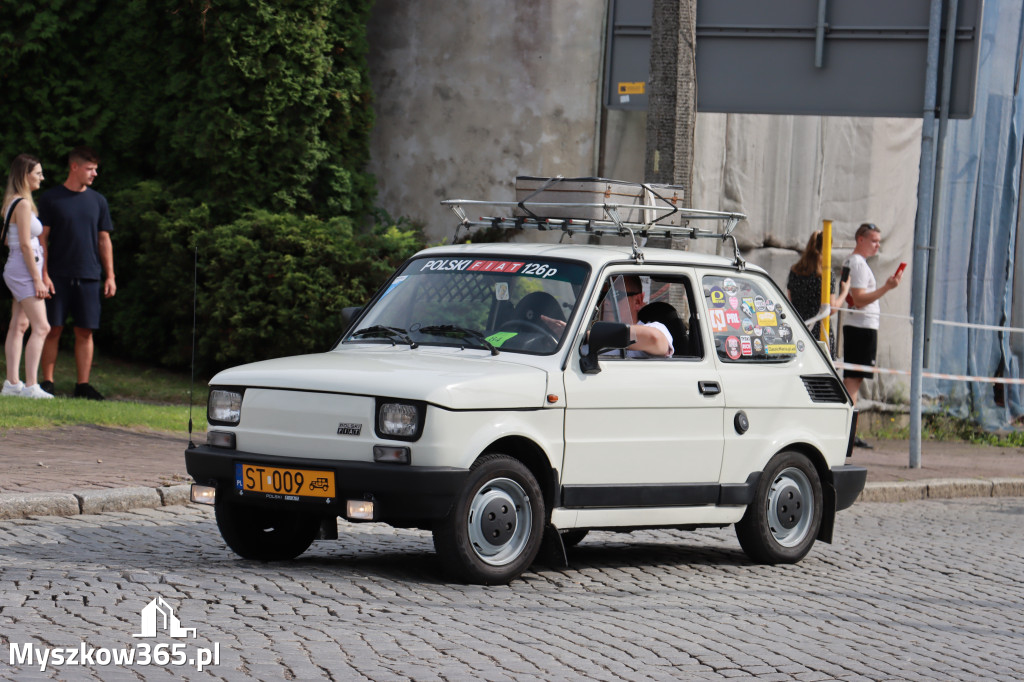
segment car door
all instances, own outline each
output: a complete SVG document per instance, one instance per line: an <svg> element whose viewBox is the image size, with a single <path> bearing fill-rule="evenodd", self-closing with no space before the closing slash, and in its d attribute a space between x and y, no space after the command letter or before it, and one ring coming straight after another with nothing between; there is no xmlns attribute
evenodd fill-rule
<svg viewBox="0 0 1024 682"><path fill-rule="evenodd" d="M716 501L721 464L724 405L715 361L702 340L701 319L693 296L695 280L690 272L679 269L652 275L644 273L647 299L671 301L688 327L689 337L671 358L633 358L619 352L599 357L599 373L585 373L580 364L580 343L573 349L564 376L566 401L565 422L565 451L562 474L564 506L573 507L648 507L710 504ZM592 304L596 316L607 319L609 310L619 310L613 317L622 317L622 300ZM622 272L608 275L603 289L613 289L607 283Z"/></svg>

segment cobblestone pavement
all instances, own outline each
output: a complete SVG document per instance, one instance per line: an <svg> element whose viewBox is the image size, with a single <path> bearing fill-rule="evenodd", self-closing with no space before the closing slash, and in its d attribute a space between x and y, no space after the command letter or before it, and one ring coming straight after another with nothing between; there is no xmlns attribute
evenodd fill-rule
<svg viewBox="0 0 1024 682"><path fill-rule="evenodd" d="M1024 672L1024 497L1002 497L856 505L838 516L835 545L817 544L805 560L794 566L756 566L745 560L731 529L593 534L571 553L569 569L536 568L505 588L449 584L440 577L429 534L377 525L341 525L341 542L319 541L297 561L272 565L240 560L223 547L209 508L174 506L115 513L0 521L0 679L205 680L652 680L757 678L761 680L1023 680ZM199 672L187 666L40 667L10 662L11 647L120 649L158 643L183 643L190 657L200 648L219 648L219 663ZM142 609L157 596L167 601L183 627L197 630L196 639L142 638Z"/></svg>

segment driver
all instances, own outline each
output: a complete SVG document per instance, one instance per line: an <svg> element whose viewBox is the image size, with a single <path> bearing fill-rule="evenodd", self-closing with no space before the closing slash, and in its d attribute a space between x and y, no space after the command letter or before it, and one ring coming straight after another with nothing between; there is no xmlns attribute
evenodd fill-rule
<svg viewBox="0 0 1024 682"><path fill-rule="evenodd" d="M603 286L599 307L602 313L602 317L617 318L624 321L628 319L631 344L627 351L627 356L640 358L655 357L671 357L674 353L672 337L668 328L661 321L638 322L638 312L646 303L646 298L641 277L635 275L615 276ZM541 320L559 334L566 327L564 323L542 315ZM609 309L618 306L618 316ZM612 297L607 296L610 290Z"/></svg>
<svg viewBox="0 0 1024 682"><path fill-rule="evenodd" d="M613 293L612 302L620 301L620 310L623 291L628 313L631 344L627 351L627 357L671 357L674 352L671 333L663 323L654 321L648 322L638 322L638 312L648 302L641 277L634 275L614 277L611 288Z"/></svg>

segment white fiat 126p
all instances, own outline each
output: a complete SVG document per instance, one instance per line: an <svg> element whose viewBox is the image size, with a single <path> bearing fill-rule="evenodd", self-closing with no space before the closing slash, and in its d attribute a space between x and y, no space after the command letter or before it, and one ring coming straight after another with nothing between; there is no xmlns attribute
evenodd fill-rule
<svg viewBox="0 0 1024 682"><path fill-rule="evenodd" d="M795 563L807 554L816 540L832 541L835 513L852 505L865 485L866 469L848 464L857 414L830 360L765 271L742 260L731 232L743 215L676 208L668 187L607 180L541 180L515 202L447 201L463 225L561 233L563 243L489 243L431 247L410 258L349 321L338 343L329 352L263 361L222 371L211 380L207 443L185 451L193 501L214 504L217 524L227 545L242 558L283 561L301 555L317 537L337 538L338 518L430 530L441 565L456 578L478 584L504 584L528 570L540 552L561 562L589 530L686 529L734 525L742 549L756 563ZM717 238L733 247L729 258L646 246L646 239ZM637 350L653 329L663 341L654 352ZM466 213L487 206L502 217L468 219ZM623 246L589 244L603 235L616 236Z"/></svg>

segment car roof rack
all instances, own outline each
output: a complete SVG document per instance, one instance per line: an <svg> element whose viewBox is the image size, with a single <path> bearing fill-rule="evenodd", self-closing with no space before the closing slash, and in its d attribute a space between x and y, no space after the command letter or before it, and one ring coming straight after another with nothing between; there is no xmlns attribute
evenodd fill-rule
<svg viewBox="0 0 1024 682"><path fill-rule="evenodd" d="M664 185L654 187L646 183L636 183L644 190L642 203L532 201L531 198L563 179L557 176L520 201L498 201L451 199L440 202L455 213L459 220L452 243L456 242L461 228L494 228L518 230L556 231L571 237L576 234L627 237L631 239L634 259L640 264L645 259L637 238L710 238L732 242L735 265L742 270L745 266L733 230L746 215L739 213L680 208L659 193L665 189ZM479 206L511 210L509 216L485 216L474 219L467 217L466 208ZM690 225L691 221L718 221L721 226L719 231ZM573 213L584 213L599 217L583 218L563 217Z"/></svg>

